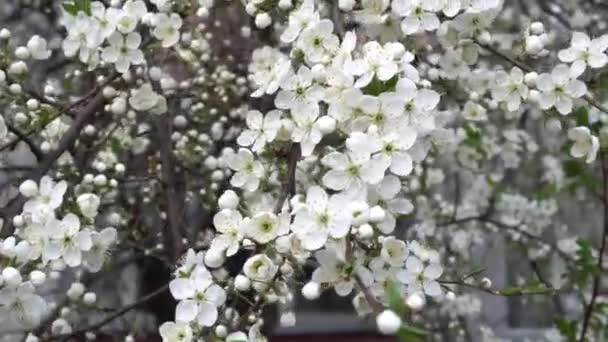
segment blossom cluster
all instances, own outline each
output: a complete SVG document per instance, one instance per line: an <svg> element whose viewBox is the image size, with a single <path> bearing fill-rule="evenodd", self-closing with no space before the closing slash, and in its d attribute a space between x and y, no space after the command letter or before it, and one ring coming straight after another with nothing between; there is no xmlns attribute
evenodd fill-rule
<svg viewBox="0 0 608 342"><path fill-rule="evenodd" d="M249 0L219 5L212 1L68 0L61 7L58 37L34 35L20 43L8 29L0 30L0 105L7 110L0 118L0 151L29 151L36 161L10 184L7 208L1 211L7 233L0 243L0 318L9 317L27 332L27 342L83 335L92 339L98 329L167 291L176 301L174 320L155 324L163 342L190 342L202 340L264 341L273 324L263 311L270 306L278 308L280 326L297 325L297 296L316 301L325 292L348 298L359 317L373 317L381 334L396 334L418 324L434 332L469 334L466 319L480 319L482 301L474 289L494 295L577 293L584 314L582 322L557 321L559 332L570 337L580 332L581 342L607 314L596 302L604 245L597 251L569 227L560 194L568 191L575 200L606 199L605 163L608 134L603 71L608 64L608 36L576 15L569 24L552 6L516 5L500 0ZM163 271L138 269L137 279L167 279L164 286L96 323L71 317L69 305L103 314L87 278L105 267L119 267L121 256L163 265ZM478 257L495 235L504 236L531 265L537 280L502 289L479 271L467 270L485 262ZM555 260L568 266L559 289L546 280L538 263L550 264ZM30 86L41 63L59 57L60 76L46 75L40 89ZM57 304L46 293L56 279L75 277L65 292L69 304ZM551 12L568 34L537 18L536 10ZM478 334L490 340L491 328L480 325ZM2 167L14 157L0 153ZM126 338L133 341L137 327Z"/></svg>
<svg viewBox="0 0 608 342"><path fill-rule="evenodd" d="M93 225L100 203L99 197L92 193L83 193L76 198L76 212L62 211L67 185L66 181L54 182L49 176L44 176L38 184L31 179L20 184L19 191L27 200L23 206L22 213L14 217L13 221L17 229L14 235L2 240L0 255L3 261L2 274L0 286L0 299L2 314L13 319L20 325L27 328L37 327L48 313L48 304L37 291L48 283L47 278L49 274L54 278L58 278L58 272L66 268L84 267L91 272L97 272L101 269L112 246L118 237L116 229L109 227L97 232ZM21 274L25 270L30 270L28 274Z"/></svg>

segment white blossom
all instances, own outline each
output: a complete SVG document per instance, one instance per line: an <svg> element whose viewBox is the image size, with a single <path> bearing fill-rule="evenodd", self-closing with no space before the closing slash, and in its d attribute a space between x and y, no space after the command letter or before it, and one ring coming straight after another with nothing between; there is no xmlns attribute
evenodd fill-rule
<svg viewBox="0 0 608 342"><path fill-rule="evenodd" d="M573 141L573 145L570 149L570 153L573 157L578 158L586 157L586 163L592 163L596 158L597 153L599 149L599 141L597 137L591 134L590 130L586 127L583 126L571 128L568 132L568 138Z"/></svg>

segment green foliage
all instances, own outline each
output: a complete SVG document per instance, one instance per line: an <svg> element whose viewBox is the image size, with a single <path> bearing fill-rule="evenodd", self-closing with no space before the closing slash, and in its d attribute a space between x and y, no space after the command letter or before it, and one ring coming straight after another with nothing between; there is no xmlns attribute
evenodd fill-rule
<svg viewBox="0 0 608 342"><path fill-rule="evenodd" d="M396 313L397 315L402 316L407 313L407 308L404 303L404 300L402 299L399 284L395 282L390 282L387 286L387 297L390 309Z"/></svg>
<svg viewBox="0 0 608 342"><path fill-rule="evenodd" d="M261 12L265 12L269 13L274 9L278 7L278 0L266 0L256 4L256 8Z"/></svg>
<svg viewBox="0 0 608 342"><path fill-rule="evenodd" d="M42 107L39 113L36 121L36 125L40 128L46 127L56 116L56 114L46 107Z"/></svg>
<svg viewBox="0 0 608 342"><path fill-rule="evenodd" d="M65 0L63 3L63 7L65 11L74 16L78 14L78 12L84 12L87 16L91 16L92 15L91 6L91 0Z"/></svg>
<svg viewBox="0 0 608 342"><path fill-rule="evenodd" d="M574 271L571 275L574 282L580 289L584 288L593 277L599 274L600 270L598 269L597 262L593 255L591 241L580 239L577 242L578 248L576 252L576 256Z"/></svg>
<svg viewBox="0 0 608 342"><path fill-rule="evenodd" d="M527 285L514 287L508 287L497 290L498 294L506 296L527 295L539 295L550 294L555 293L555 289L547 287L544 284L537 283Z"/></svg>
<svg viewBox="0 0 608 342"><path fill-rule="evenodd" d="M404 317L409 311L404 302L403 298L402 298L399 284L395 282L389 282L386 289L388 302L391 310L401 317ZM404 324L397 333L400 341L405 342L421 341L428 333L428 332L422 329Z"/></svg>
<svg viewBox="0 0 608 342"><path fill-rule="evenodd" d="M375 77L373 79L367 86L363 88L363 93L369 95L377 96L385 92L394 91L398 80L398 76L394 76L394 77L386 81L382 81Z"/></svg>
<svg viewBox="0 0 608 342"><path fill-rule="evenodd" d="M534 193L534 198L537 200L545 200L553 197L559 193L559 189L555 183L545 183L539 190Z"/></svg>
<svg viewBox="0 0 608 342"><path fill-rule="evenodd" d="M484 147L483 142L483 136L481 131L465 123L463 127L466 133L466 137L463 141L464 145L468 146L474 149L481 154L484 158L487 157L487 153Z"/></svg>
<svg viewBox="0 0 608 342"><path fill-rule="evenodd" d="M397 333L397 335L400 341L404 342L423 341L424 337L428 336L428 332L422 329L410 326L403 325Z"/></svg>
<svg viewBox="0 0 608 342"><path fill-rule="evenodd" d="M566 176L570 178L577 177L581 175L585 172L585 165L581 162L577 160L567 160L563 162L563 169Z"/></svg>
<svg viewBox="0 0 608 342"><path fill-rule="evenodd" d="M600 186L600 182L589 172L587 164L580 160L571 159L564 161L562 165L565 175L569 178L573 178L573 182L572 182L569 187L572 192L579 186L583 186L587 188L592 192Z"/></svg>
<svg viewBox="0 0 608 342"><path fill-rule="evenodd" d="M555 322L556 327L560 333L566 340L568 342L577 342L577 320L569 320L565 318L557 318Z"/></svg>
<svg viewBox="0 0 608 342"><path fill-rule="evenodd" d="M589 118L588 109L585 107L579 107L575 110L574 115L576 119L576 125L579 126L589 126Z"/></svg>

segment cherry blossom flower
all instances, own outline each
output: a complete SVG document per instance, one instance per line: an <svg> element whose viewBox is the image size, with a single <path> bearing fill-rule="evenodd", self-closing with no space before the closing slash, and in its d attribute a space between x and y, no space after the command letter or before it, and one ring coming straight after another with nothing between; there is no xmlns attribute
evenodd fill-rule
<svg viewBox="0 0 608 342"><path fill-rule="evenodd" d="M109 254L111 248L117 239L117 232L115 228L109 227L99 232L90 232L91 247L88 251L84 251L82 257L82 263L92 272L97 272L101 269Z"/></svg>
<svg viewBox="0 0 608 342"><path fill-rule="evenodd" d="M43 257L47 260L55 260L62 257L65 262L68 266L75 267L80 265L82 261L82 253L88 251L92 248L92 242L90 232L85 230L80 231L80 221L76 215L69 213L60 221L48 228L53 230L49 232L50 240L43 252Z"/></svg>
<svg viewBox="0 0 608 342"><path fill-rule="evenodd" d="M390 175L384 178L379 184L371 187L368 194L369 198L369 203L379 205L385 210L385 216L383 220L376 224L380 231L385 234L390 234L394 229L396 225L396 216L409 214L413 211L414 207L410 200L398 195L400 191L400 182L397 177Z"/></svg>
<svg viewBox="0 0 608 342"><path fill-rule="evenodd" d="M155 17L156 24L154 29L152 32L154 36L158 39L162 41L162 46L166 48L170 47L174 45L179 41L180 35L179 29L181 28L182 24L182 20L180 16L174 13L169 16L164 13L160 13Z"/></svg>
<svg viewBox="0 0 608 342"><path fill-rule="evenodd" d="M575 32L572 34L571 47L559 51L558 56L561 61L567 63L571 63L572 73L577 74L581 74L586 69L587 65L592 68L601 68L608 64L608 55L604 54L608 46L608 40L605 36L591 40L584 32Z"/></svg>
<svg viewBox="0 0 608 342"><path fill-rule="evenodd" d="M189 342L193 341L193 333L191 327L187 324L183 322L166 322L161 325L159 329L161 337L163 342Z"/></svg>
<svg viewBox="0 0 608 342"><path fill-rule="evenodd" d="M322 95L320 87L313 83L313 75L309 68L303 66L298 69L297 74L291 73L285 77L281 83L281 89L275 99L275 105L281 109L308 109L317 105L317 102L321 100Z"/></svg>
<svg viewBox="0 0 608 342"><path fill-rule="evenodd" d="M352 74L359 77L355 83L355 87L362 88L369 84L375 76L382 81L386 81L392 78L398 71L398 67L394 60L393 52L386 49L377 42L373 41L366 43L363 47L363 51L364 55L362 59L358 59L346 66L347 70Z"/></svg>
<svg viewBox="0 0 608 342"><path fill-rule="evenodd" d="M496 100L506 102L508 111L516 111L520 107L522 99L527 99L528 93L528 88L524 82L524 75L520 68L515 67L511 69L510 73L500 70L496 74L496 85L492 90L492 95Z"/></svg>
<svg viewBox="0 0 608 342"><path fill-rule="evenodd" d="M573 157L578 158L586 157L586 163L592 163L596 158L597 153L599 149L599 142L598 138L591 134L590 130L586 127L583 126L571 128L568 132L568 138L574 142L574 143L570 149L570 153Z"/></svg>
<svg viewBox="0 0 608 342"><path fill-rule="evenodd" d="M376 184L381 181L386 165L379 165L371 163L371 159L369 153L351 151L346 154L339 152L331 152L322 159L322 163L331 169L322 177L323 185L333 190L343 190L351 188L361 188L365 183Z"/></svg>
<svg viewBox="0 0 608 342"><path fill-rule="evenodd" d="M108 39L111 45L103 49L102 54L102 58L107 62L114 63L117 71L123 73L127 72L130 66L144 63L145 61L143 54L139 47L141 43L141 36L135 32L131 32L126 35L115 32Z"/></svg>
<svg viewBox="0 0 608 342"><path fill-rule="evenodd" d="M34 286L29 282L25 282L15 287L5 287L0 290L0 313L8 319L14 320L16 323L25 328L33 328L39 325L47 311L47 304L43 298L36 294Z"/></svg>
<svg viewBox="0 0 608 342"><path fill-rule="evenodd" d="M398 15L404 18L400 25L404 33L408 35L422 31L429 31L436 30L440 24L439 17L434 13L442 9L436 5L440 3L436 1L415 0L411 1L401 0L393 0L391 6L393 12Z"/></svg>
<svg viewBox="0 0 608 342"><path fill-rule="evenodd" d="M287 28L283 32L280 38L282 42L289 43L295 41L303 30L319 21L319 13L315 11L314 0L304 0L298 8L290 12Z"/></svg>
<svg viewBox="0 0 608 342"><path fill-rule="evenodd" d="M573 103L573 99L582 97L587 91L586 85L581 81L576 79L577 75L573 75L568 67L564 64L560 64L554 68L551 74L543 74L539 75L536 83L539 90L542 92L539 99L539 104L542 109L548 109L555 106L558 112L563 115L567 115L572 111Z"/></svg>
<svg viewBox="0 0 608 342"><path fill-rule="evenodd" d="M47 43L45 39L37 35L33 35L30 39L27 44L27 48L33 58L39 60L43 60L49 58L51 55L51 51L47 47Z"/></svg>
<svg viewBox="0 0 608 342"><path fill-rule="evenodd" d="M257 152L262 151L266 144L273 141L282 125L281 120L282 112L278 110L269 111L265 116L260 112L255 110L248 112L246 117L248 129L242 132L236 141L242 146L247 147L251 146L252 151Z"/></svg>
<svg viewBox="0 0 608 342"><path fill-rule="evenodd" d="M329 61L331 55L335 54L338 50L339 46L339 41L338 37L332 34L333 30L333 22L330 20L324 19L304 29L297 40L296 46L302 50L307 60L312 64Z"/></svg>
<svg viewBox="0 0 608 342"><path fill-rule="evenodd" d="M406 261L406 268L398 274L399 280L408 285L408 293L424 292L427 295L433 297L440 295L442 291L440 286L436 279L441 275L443 271L442 267L434 263L430 263L425 267L421 260L414 256L409 256Z"/></svg>
<svg viewBox="0 0 608 342"><path fill-rule="evenodd" d="M261 178L264 174L264 169L262 165L259 161L256 161L254 155L249 150L241 148L239 151L228 158L228 166L236 172L231 179L231 184L236 187L241 187L249 191L254 191L258 188Z"/></svg>
<svg viewBox="0 0 608 342"><path fill-rule="evenodd" d="M213 221L215 229L222 234L214 238L213 245L215 248L219 248L226 251L226 256L231 256L237 253L239 248L240 243L244 237L245 234L242 216L238 211L229 209L224 209L215 214Z"/></svg>
<svg viewBox="0 0 608 342"><path fill-rule="evenodd" d="M348 232L350 228L350 217L342 208L341 202L345 199L338 195L330 196L320 187L315 186L308 189L306 199L306 206L303 210L299 210L296 214L292 225L292 229L296 234L306 249L311 250L315 250L321 248L325 243L329 237L338 239L344 237Z"/></svg>

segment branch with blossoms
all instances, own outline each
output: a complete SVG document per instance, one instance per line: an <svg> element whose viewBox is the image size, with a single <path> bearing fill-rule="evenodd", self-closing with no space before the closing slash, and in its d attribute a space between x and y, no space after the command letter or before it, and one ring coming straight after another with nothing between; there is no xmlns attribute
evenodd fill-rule
<svg viewBox="0 0 608 342"><path fill-rule="evenodd" d="M257 0L234 2L159 0L70 0L14 5L6 28L0 30L0 156L2 236L0 243L0 318L25 341L92 338L102 335L127 339L159 334L164 342L266 341L278 327L297 324L297 295L314 302L325 292L351 299L356 315L374 320L380 333L408 339L471 340L499 338L481 312L483 294L518 299L534 295L554 305L553 326L545 340L589 341L603 338L608 311L603 294L607 230L594 214L607 208L605 152L608 147L607 35L603 31L606 12L598 2L467 0ZM504 244L508 254L524 260L525 269L509 269L509 277L499 277L481 253L492 253L492 243ZM49 30L9 27L17 20L27 23L29 16L43 19ZM128 299L116 294L124 282L133 290ZM105 275L117 280L106 285Z"/></svg>

